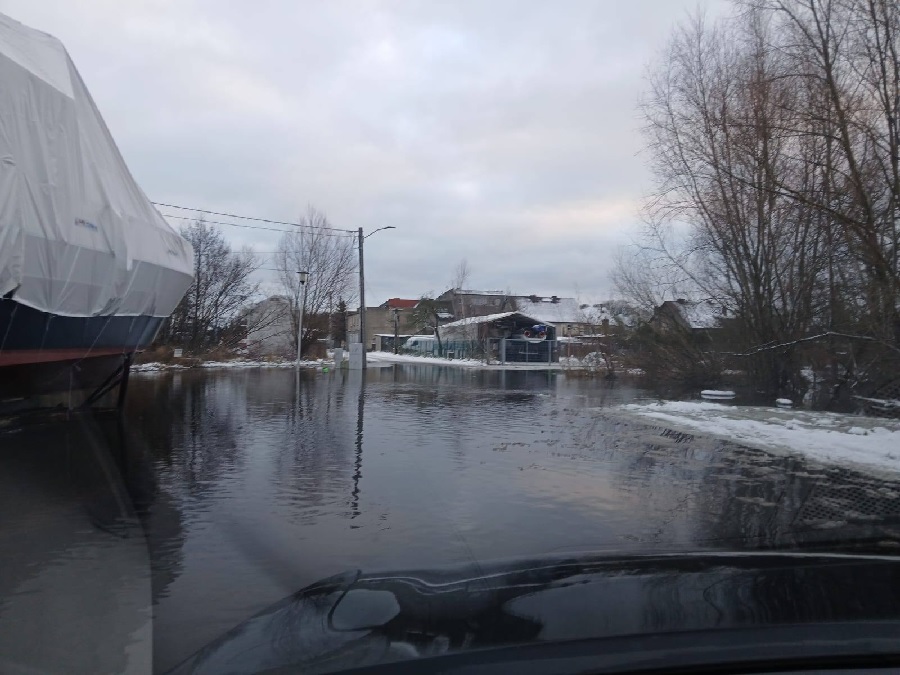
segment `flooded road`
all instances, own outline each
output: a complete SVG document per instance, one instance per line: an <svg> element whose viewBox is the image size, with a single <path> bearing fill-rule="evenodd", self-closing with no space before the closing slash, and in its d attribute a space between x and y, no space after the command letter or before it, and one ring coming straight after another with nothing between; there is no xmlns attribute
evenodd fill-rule
<svg viewBox="0 0 900 675"><path fill-rule="evenodd" d="M847 536L874 539L891 535L900 511L895 485L832 466L815 465L797 457L778 456L633 420L615 413L614 406L647 396L631 384L567 379L562 373L485 371L398 364L361 373L302 371L298 390L293 370L191 371L133 375L121 454L126 484L146 536L152 579L154 669L163 672L230 628L305 585L343 571L419 567L568 551L650 551L709 548L736 550L829 543Z"/></svg>

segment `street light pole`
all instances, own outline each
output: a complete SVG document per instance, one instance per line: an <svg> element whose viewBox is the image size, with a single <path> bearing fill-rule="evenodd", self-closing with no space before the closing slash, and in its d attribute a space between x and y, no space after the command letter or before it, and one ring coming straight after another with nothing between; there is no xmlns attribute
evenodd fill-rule
<svg viewBox="0 0 900 675"><path fill-rule="evenodd" d="M295 365L295 369L299 372L301 358L302 332L303 316L305 312L305 307L307 295L307 283L310 273L303 271L298 272L299 278L299 282L303 288L302 299L298 320L297 339L297 356Z"/></svg>
<svg viewBox="0 0 900 675"><path fill-rule="evenodd" d="M359 297L360 306L359 315L359 340L362 345L361 366L363 370L367 369L367 353L366 320L365 288L364 269L364 241L363 228L359 226L358 231L359 278Z"/></svg>
<svg viewBox="0 0 900 675"><path fill-rule="evenodd" d="M398 318L399 316L399 308L393 308L394 328L393 354L398 354L399 330Z"/></svg>
<svg viewBox="0 0 900 675"><path fill-rule="evenodd" d="M362 348L361 366L363 370L367 369L367 347L366 324L365 286L364 269L364 239L379 231L390 229L397 229L393 226L387 226L379 228L364 236L362 227L358 228L359 281L359 293L360 309L359 313L360 321L360 328L359 337Z"/></svg>

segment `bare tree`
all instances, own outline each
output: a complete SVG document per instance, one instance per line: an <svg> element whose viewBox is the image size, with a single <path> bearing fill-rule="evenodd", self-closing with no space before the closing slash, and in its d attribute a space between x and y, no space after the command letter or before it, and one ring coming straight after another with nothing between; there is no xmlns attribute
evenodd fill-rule
<svg viewBox="0 0 900 675"><path fill-rule="evenodd" d="M462 258L454 269L451 284L452 288L461 289L465 289L468 283L471 273L471 269L466 258Z"/></svg>
<svg viewBox="0 0 900 675"><path fill-rule="evenodd" d="M657 243L657 253L700 297L714 299L737 314L745 328L740 334L746 348L773 341L785 343L805 337L816 315L817 290L825 260L823 237L815 209L782 194L782 184L801 194L822 190L822 173L813 169L821 160L824 146L813 137L796 133L797 88L791 84L790 62L774 47L772 29L762 12L752 8L736 18L710 25L700 16L679 29L672 41L663 64L651 79L651 91L643 107L658 189L647 209L649 236ZM759 385L771 391L795 391L802 385L793 349L774 353L759 354L747 363ZM687 236L672 238L672 226L684 222L690 227ZM791 162L793 156L804 157L803 167Z"/></svg>
<svg viewBox="0 0 900 675"><path fill-rule="evenodd" d="M279 277L295 309L291 316L293 335L296 335L299 310L304 289L300 282L299 272L303 271L309 274L306 291L306 312L303 324L302 348L304 352L320 335L327 333L330 315L336 309L332 305L334 298L344 298L346 303L356 297L354 277L357 267L355 240L352 235L335 231L325 214L309 206L306 213L300 218L297 231L284 234L277 247L275 259ZM296 337L293 343L296 349Z"/></svg>
<svg viewBox="0 0 900 675"><path fill-rule="evenodd" d="M764 10L780 30L778 45L792 67L791 86L803 94L797 101L795 115L800 121L798 129L815 136L826 148L827 189L815 191L798 190L789 185L778 185L781 191L799 202L817 209L831 231L836 245L844 247L857 264L848 280L857 302L841 304L847 318L866 333L894 346L900 341L900 309L896 300L900 294L900 5L892 0L758 0L747 5ZM796 156L795 163L804 167L806 158Z"/></svg>
<svg viewBox="0 0 900 675"><path fill-rule="evenodd" d="M661 248L657 242L648 241L621 247L615 255L611 278L619 297L638 312L640 316L649 317L663 301L676 299L680 297L691 297L697 294L695 284L691 283L690 275L685 273L684 268L691 265L690 259L683 261L671 253L672 246ZM658 230L654 230L656 236L663 234Z"/></svg>
<svg viewBox="0 0 900 675"><path fill-rule="evenodd" d="M896 376L900 366L900 56L900 4L891 0L736 0L736 16L710 23L700 16L677 28L665 55L651 76L649 93L642 106L656 187L645 211L648 224L635 258L621 257L614 278L621 293L641 306L657 303L679 286L696 299L711 298L733 311L737 351L756 382L769 391L799 391L801 365L828 361L838 388Z"/></svg>
<svg viewBox="0 0 900 675"><path fill-rule="evenodd" d="M443 356L443 347L440 329L441 317L447 310L446 303L435 300L430 294L422 297L417 304L407 315L407 324L417 332L432 331L436 339L439 356Z"/></svg>
<svg viewBox="0 0 900 675"><path fill-rule="evenodd" d="M463 293L467 288L471 274L471 269L466 258L462 258L453 269L452 276L450 281L451 291L458 291L453 294L454 300L453 312L456 318L460 319L467 318L472 310L466 306L466 297Z"/></svg>
<svg viewBox="0 0 900 675"><path fill-rule="evenodd" d="M169 331L172 339L192 353L198 354L221 344L224 338L232 333L231 328L251 297L257 292L257 285L248 278L258 267L251 250L246 247L239 252L233 252L219 231L201 218L190 225L182 228L181 234L192 243L194 251L194 281L172 315Z"/></svg>

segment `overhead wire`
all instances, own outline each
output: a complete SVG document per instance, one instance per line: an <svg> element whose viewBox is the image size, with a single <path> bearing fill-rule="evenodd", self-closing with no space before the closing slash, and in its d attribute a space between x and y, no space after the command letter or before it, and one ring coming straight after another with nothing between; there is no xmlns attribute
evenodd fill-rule
<svg viewBox="0 0 900 675"><path fill-rule="evenodd" d="M204 222L211 224L237 227L247 229L265 230L269 231L285 233L291 233L297 231L279 228L275 228L258 225L254 225L211 220L204 220ZM354 236L355 238L356 233L350 231L336 230L340 233L325 232L321 232L322 236L341 237L347 237ZM170 218L193 221L198 219L195 217L181 216L173 214L161 213L164 218ZM335 228L322 228L331 230Z"/></svg>
<svg viewBox="0 0 900 675"><path fill-rule="evenodd" d="M320 232L323 236L344 237L358 237L358 231L324 226L320 226L269 219L260 217L246 216L229 213L152 201L151 203L158 207L171 208L199 213L286 226L305 228L316 230L327 230L327 232ZM210 224L286 233L296 232L296 230L292 230L255 225L212 220L204 220ZM189 221L197 220L197 216L182 216L174 214L160 213L163 217ZM274 255L278 252L268 252L250 251L254 255ZM274 272L281 272L278 268L259 267L258 270ZM371 290L368 281L365 284L367 292Z"/></svg>
<svg viewBox="0 0 900 675"><path fill-rule="evenodd" d="M314 229L322 229L356 235L357 231L347 229L288 222L269 219L260 217L246 216L197 208L158 202L150 202L156 206L196 212L219 216L262 222L271 224L286 225L294 227L304 227Z"/></svg>

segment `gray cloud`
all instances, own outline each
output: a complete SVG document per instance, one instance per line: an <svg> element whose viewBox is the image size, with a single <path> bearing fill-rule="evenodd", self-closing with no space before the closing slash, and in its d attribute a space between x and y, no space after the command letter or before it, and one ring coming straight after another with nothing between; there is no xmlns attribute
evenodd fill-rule
<svg viewBox="0 0 900 675"><path fill-rule="evenodd" d="M637 105L646 65L661 47L674 23L696 6L694 0L527 2L343 2L136 0L128 1L0 0L0 11L63 39L141 186L153 200L286 220L296 217L310 202L326 212L338 228L397 226L367 240L368 301L445 289L456 261L468 257L474 286L540 293L606 295L611 254L637 224L637 208L650 180L642 158ZM274 251L277 233L223 227L233 244Z"/></svg>

